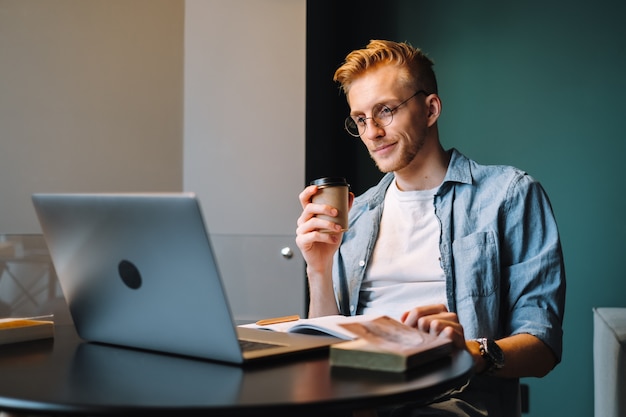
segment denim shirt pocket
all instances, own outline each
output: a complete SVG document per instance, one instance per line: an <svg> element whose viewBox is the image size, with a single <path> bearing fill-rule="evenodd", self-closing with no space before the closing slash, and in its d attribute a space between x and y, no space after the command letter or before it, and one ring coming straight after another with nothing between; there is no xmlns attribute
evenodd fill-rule
<svg viewBox="0 0 626 417"><path fill-rule="evenodd" d="M499 291L499 258L496 234L492 231L474 233L455 240L452 245L454 264L456 301L462 304L469 301L475 301L479 298L491 296Z"/></svg>

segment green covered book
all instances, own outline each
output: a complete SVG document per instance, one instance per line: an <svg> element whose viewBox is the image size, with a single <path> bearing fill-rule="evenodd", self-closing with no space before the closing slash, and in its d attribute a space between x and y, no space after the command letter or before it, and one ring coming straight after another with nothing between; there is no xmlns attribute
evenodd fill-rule
<svg viewBox="0 0 626 417"><path fill-rule="evenodd" d="M369 321L340 324L352 333L358 336L357 339L332 345L330 349L330 362L332 366L359 368L381 371L398 372L403 372L415 367L441 358L450 354L454 350L452 339L442 336L436 336L405 325L387 316L382 316Z"/></svg>

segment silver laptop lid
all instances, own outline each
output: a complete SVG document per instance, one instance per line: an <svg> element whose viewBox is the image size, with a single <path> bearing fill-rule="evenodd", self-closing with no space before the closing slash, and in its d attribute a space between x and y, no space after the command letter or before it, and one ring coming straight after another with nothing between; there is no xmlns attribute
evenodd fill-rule
<svg viewBox="0 0 626 417"><path fill-rule="evenodd" d="M63 291L79 335L87 340L169 352L237 363L243 362L232 317L196 196L191 193L170 194L34 194L33 201Z"/></svg>

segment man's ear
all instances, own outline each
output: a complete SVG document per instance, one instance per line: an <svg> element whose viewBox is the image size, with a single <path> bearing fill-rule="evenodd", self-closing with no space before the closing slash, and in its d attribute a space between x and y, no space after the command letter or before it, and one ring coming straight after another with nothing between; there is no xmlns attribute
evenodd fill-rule
<svg viewBox="0 0 626 417"><path fill-rule="evenodd" d="M441 100L437 94L430 94L426 99L426 103L428 111L428 128L435 124L441 114L442 106Z"/></svg>

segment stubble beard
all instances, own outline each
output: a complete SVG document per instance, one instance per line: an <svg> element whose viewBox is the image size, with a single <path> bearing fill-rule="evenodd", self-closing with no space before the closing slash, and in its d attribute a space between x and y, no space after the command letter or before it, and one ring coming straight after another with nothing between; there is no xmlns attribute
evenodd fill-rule
<svg viewBox="0 0 626 417"><path fill-rule="evenodd" d="M415 158L424 147L425 143L425 135L422 135L417 142L411 142L410 147L405 147L399 151L401 152L396 161L389 161L388 166L383 166L384 161L377 161L374 155L370 152L370 156L375 163L377 167L382 173L386 173L399 171L408 166Z"/></svg>

